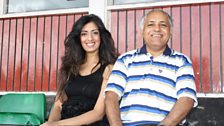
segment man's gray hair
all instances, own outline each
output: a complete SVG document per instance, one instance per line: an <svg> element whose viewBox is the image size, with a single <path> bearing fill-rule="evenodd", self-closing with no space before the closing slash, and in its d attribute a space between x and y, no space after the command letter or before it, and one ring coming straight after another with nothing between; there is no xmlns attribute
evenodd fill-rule
<svg viewBox="0 0 224 126"><path fill-rule="evenodd" d="M169 23L172 28L173 26L173 20L171 16L166 12L162 10L157 9L153 10L150 11L142 17L139 24L142 31L144 27L145 18L146 20L147 16L153 12L161 12L165 14L168 18Z"/></svg>

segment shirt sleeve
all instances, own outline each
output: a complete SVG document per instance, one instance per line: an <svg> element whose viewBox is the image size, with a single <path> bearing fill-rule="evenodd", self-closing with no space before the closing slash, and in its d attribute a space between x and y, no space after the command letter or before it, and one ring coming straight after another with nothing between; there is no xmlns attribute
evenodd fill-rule
<svg viewBox="0 0 224 126"><path fill-rule="evenodd" d="M183 60L183 65L179 67L179 69L177 71L177 79L176 83L177 95L178 100L181 97L187 97L192 98L195 102L194 101L194 106L195 108L198 104L196 93L195 79L194 74L194 73L191 61L190 60L188 57L184 57Z"/></svg>
<svg viewBox="0 0 224 126"><path fill-rule="evenodd" d="M107 91L111 91L116 93L119 97L120 99L123 96L126 85L127 79L126 71L127 73L127 67L126 67L124 62L121 57L119 57L114 65L110 76L108 80L106 89L105 90L104 95Z"/></svg>

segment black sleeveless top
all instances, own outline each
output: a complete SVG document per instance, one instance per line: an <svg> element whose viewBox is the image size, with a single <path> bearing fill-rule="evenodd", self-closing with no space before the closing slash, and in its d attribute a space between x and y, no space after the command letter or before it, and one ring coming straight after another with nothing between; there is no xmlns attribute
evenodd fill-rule
<svg viewBox="0 0 224 126"><path fill-rule="evenodd" d="M93 109L95 105L100 92L103 79L103 73L105 69L106 65L101 65L101 66L98 70L93 73L89 75L83 76L79 75L75 76L74 74L71 74L66 88L65 89L66 94L68 98L67 101L66 101L62 104L61 119L65 119L77 116L89 111ZM109 126L106 116L102 120L88 126Z"/></svg>

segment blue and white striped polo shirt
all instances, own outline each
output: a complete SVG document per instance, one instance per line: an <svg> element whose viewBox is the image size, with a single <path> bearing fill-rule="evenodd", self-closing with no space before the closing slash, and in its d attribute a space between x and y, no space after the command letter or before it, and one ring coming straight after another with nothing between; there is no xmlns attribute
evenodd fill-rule
<svg viewBox="0 0 224 126"><path fill-rule="evenodd" d="M194 106L197 106L196 90L194 78L194 74L191 61L188 57L183 54L176 51L172 50L167 46L163 54L155 58L153 58L151 54L146 52L146 44L142 48L127 52L119 57L116 62L114 66L105 91L112 91L116 93L121 99L120 108L122 124L126 126L130 125L149 124L157 124L163 120L169 112L174 105L178 98L183 97L183 96L192 98L195 102Z"/></svg>

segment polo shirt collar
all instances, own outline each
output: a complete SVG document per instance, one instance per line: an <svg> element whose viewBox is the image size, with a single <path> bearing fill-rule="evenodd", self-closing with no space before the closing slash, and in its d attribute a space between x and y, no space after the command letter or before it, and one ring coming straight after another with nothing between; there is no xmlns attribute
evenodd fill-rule
<svg viewBox="0 0 224 126"><path fill-rule="evenodd" d="M163 55L168 56L170 56L172 54L172 50L170 49L168 45L167 44L165 51L164 49ZM144 44L140 49L139 53L142 54L147 54L146 44Z"/></svg>

